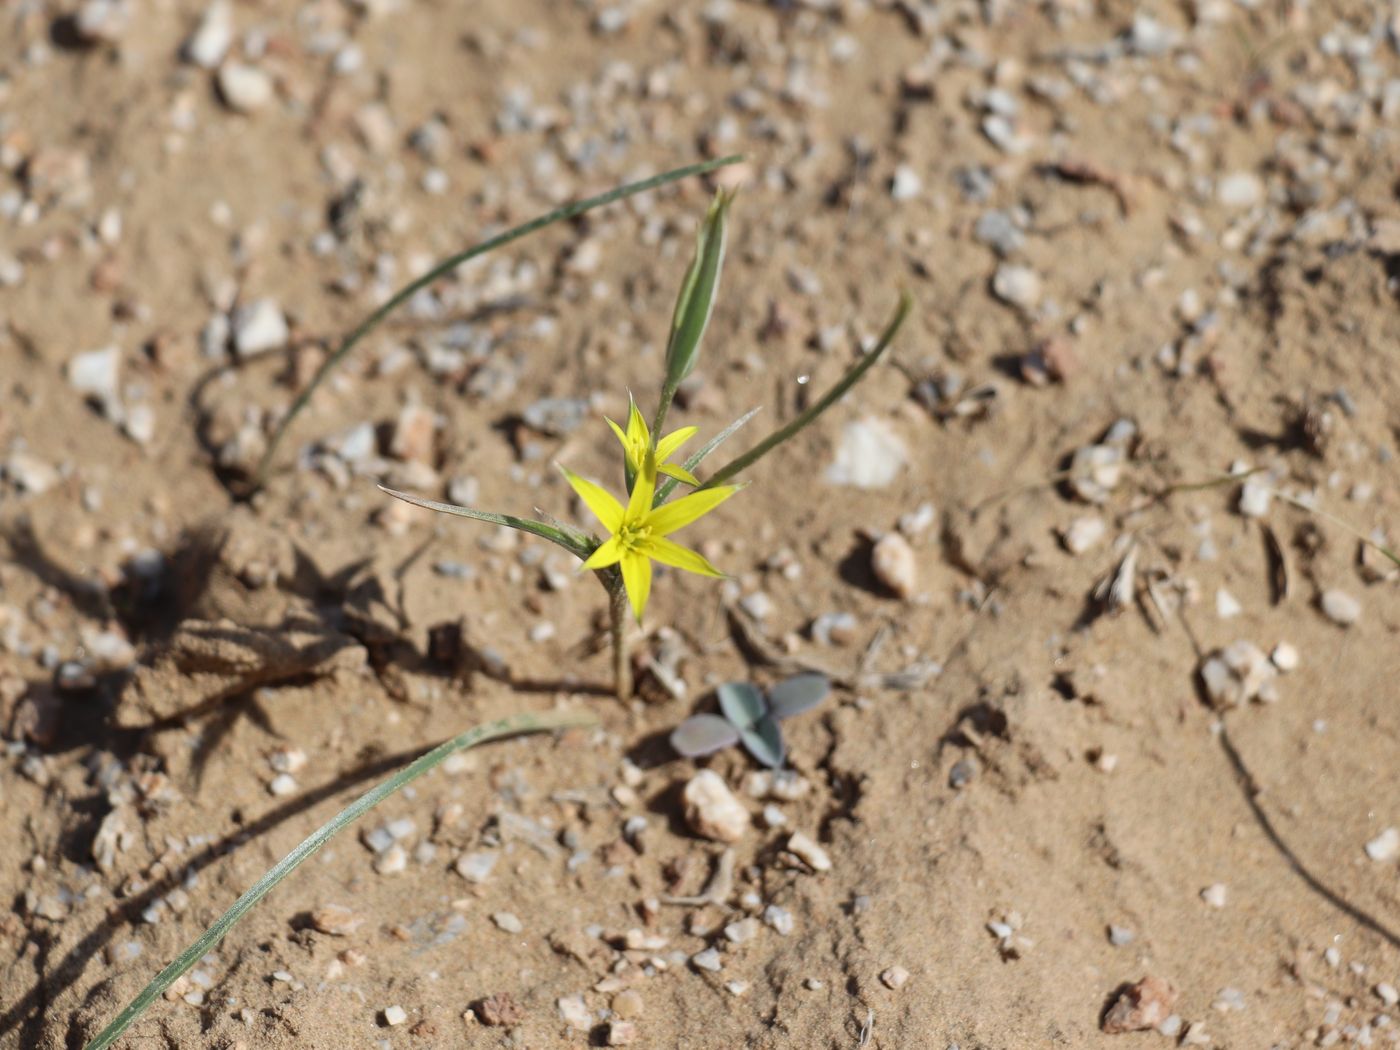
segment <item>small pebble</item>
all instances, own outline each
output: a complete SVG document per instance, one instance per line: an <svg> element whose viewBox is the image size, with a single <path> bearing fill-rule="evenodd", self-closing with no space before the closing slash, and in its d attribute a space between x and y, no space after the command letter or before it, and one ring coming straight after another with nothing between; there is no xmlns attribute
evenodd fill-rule
<svg viewBox="0 0 1400 1050"><path fill-rule="evenodd" d="M280 349L286 345L290 334L286 320L281 309L274 300L263 298L240 306L234 315L232 321L235 348L240 355L248 355Z"/></svg>
<svg viewBox="0 0 1400 1050"><path fill-rule="evenodd" d="M644 1014L645 1004L642 996L634 989L625 989L612 999L612 1010L618 1017L629 1020L638 1019Z"/></svg>
<svg viewBox="0 0 1400 1050"><path fill-rule="evenodd" d="M186 61L205 69L213 69L221 62L233 42L234 32L231 4L225 0L216 0L207 9L196 31L186 42L182 50L182 55Z"/></svg>
<svg viewBox="0 0 1400 1050"><path fill-rule="evenodd" d="M1200 896L1205 903L1214 908L1224 908L1227 901L1227 888L1224 884L1215 883L1202 890Z"/></svg>
<svg viewBox="0 0 1400 1050"><path fill-rule="evenodd" d="M683 792L683 802L687 824L697 835L720 842L735 842L742 838L751 825L750 813L734 795L721 777L712 770L701 770L687 784Z"/></svg>
<svg viewBox="0 0 1400 1050"><path fill-rule="evenodd" d="M397 1026L403 1024L407 1019L407 1012L400 1005L393 1005L383 1009L382 1014L384 1023L388 1026Z"/></svg>
<svg viewBox="0 0 1400 1050"><path fill-rule="evenodd" d="M763 919L766 924L781 936L787 936L791 934L795 926L792 914L786 909L770 903L764 910Z"/></svg>
<svg viewBox="0 0 1400 1050"><path fill-rule="evenodd" d="M1257 204L1264 198L1264 185L1259 176L1251 172L1238 172L1226 176L1217 183L1217 196L1221 203L1230 208L1245 209Z"/></svg>
<svg viewBox="0 0 1400 1050"><path fill-rule="evenodd" d="M916 198L922 190L922 181L917 172L910 165L900 165L896 167L891 183L890 190L892 199L902 202Z"/></svg>
<svg viewBox="0 0 1400 1050"><path fill-rule="evenodd" d="M397 874L405 870L407 866L407 855L404 849L399 844L394 844L377 856L373 865L375 872L381 875Z"/></svg>
<svg viewBox="0 0 1400 1050"><path fill-rule="evenodd" d="M1062 534L1062 542L1068 552L1075 555L1083 554L1101 543L1107 532L1107 525L1101 517L1095 515L1079 517L1073 520Z"/></svg>
<svg viewBox="0 0 1400 1050"><path fill-rule="evenodd" d="M787 849L810 867L817 872L826 872L832 869L832 862L826 851L808 836L801 832L795 832L789 839L787 843Z"/></svg>
<svg viewBox="0 0 1400 1050"><path fill-rule="evenodd" d="M911 975L904 967L895 965L887 969L880 974L880 980L888 988L892 990L900 990L908 981Z"/></svg>
<svg viewBox="0 0 1400 1050"><path fill-rule="evenodd" d="M497 927L503 931L512 934L522 933L524 928L522 921L515 915L509 912L499 912L492 915L492 920Z"/></svg>
<svg viewBox="0 0 1400 1050"><path fill-rule="evenodd" d="M760 929L758 919L751 917L746 918L730 923L724 927L724 935L731 943L741 944L753 939Z"/></svg>
<svg viewBox="0 0 1400 1050"><path fill-rule="evenodd" d="M835 459L826 471L826 480L833 485L870 489L883 488L892 484L908 460L908 451L904 442L888 423L876 417L867 417L846 424L837 443Z"/></svg>
<svg viewBox="0 0 1400 1050"><path fill-rule="evenodd" d="M349 908L338 904L329 904L313 910L310 917L312 925L316 930L327 935L341 937L346 936L358 929L365 921L363 916L358 915Z"/></svg>
<svg viewBox="0 0 1400 1050"><path fill-rule="evenodd" d="M708 948L690 957L690 962L696 969L709 972L718 972L722 967L722 959L719 952L713 948Z"/></svg>
<svg viewBox="0 0 1400 1050"><path fill-rule="evenodd" d="M888 532L873 547L871 555L871 565L873 573L880 582L897 596L906 599L912 596L917 586L918 566L913 549L899 532Z"/></svg>
<svg viewBox="0 0 1400 1050"><path fill-rule="evenodd" d="M992 289L996 297L1009 304L1025 309L1033 308L1041 299L1041 280L1034 270L1024 266L1005 263L997 268L992 281Z"/></svg>
<svg viewBox="0 0 1400 1050"><path fill-rule="evenodd" d="M1216 608L1217 616L1222 619L1229 619L1239 616L1243 610L1242 606L1232 593L1224 588L1218 588L1216 594Z"/></svg>
<svg viewBox="0 0 1400 1050"><path fill-rule="evenodd" d="M256 67L235 61L223 63L218 72L217 79L220 97L234 111L248 115L266 107L273 100L274 90L272 81L266 72Z"/></svg>
<svg viewBox="0 0 1400 1050"><path fill-rule="evenodd" d="M1365 853L1373 862L1388 862L1400 857L1400 829L1389 827L1365 844Z"/></svg>
<svg viewBox="0 0 1400 1050"><path fill-rule="evenodd" d="M1267 481L1257 476L1250 476L1242 485L1239 498L1238 509L1242 516L1253 518L1261 518L1268 514L1272 499L1273 491Z"/></svg>
<svg viewBox="0 0 1400 1050"><path fill-rule="evenodd" d="M622 1020L614 1020L607 1025L606 1046L625 1046L633 1044L639 1038L639 1030L633 1022Z"/></svg>
<svg viewBox="0 0 1400 1050"><path fill-rule="evenodd" d="M1296 647L1286 642L1280 642L1275 647L1270 656L1270 660L1279 671L1285 673L1296 669L1299 665L1299 655Z"/></svg>
<svg viewBox="0 0 1400 1050"><path fill-rule="evenodd" d="M1329 589L1321 595L1320 603L1322 611L1327 618L1340 626L1347 627L1355 623L1360 619L1362 611L1359 601L1349 594L1337 589Z"/></svg>

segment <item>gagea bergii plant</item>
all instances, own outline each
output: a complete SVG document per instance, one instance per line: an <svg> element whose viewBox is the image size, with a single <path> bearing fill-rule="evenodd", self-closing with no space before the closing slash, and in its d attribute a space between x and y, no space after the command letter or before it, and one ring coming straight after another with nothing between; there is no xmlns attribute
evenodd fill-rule
<svg viewBox="0 0 1400 1050"><path fill-rule="evenodd" d="M707 577L722 578L723 572L695 550L677 541L674 535L735 496L742 487L732 482L763 456L801 431L843 396L880 359L907 315L911 302L905 294L876 344L825 394L794 419L702 480L696 473L711 453L754 415L752 411L731 423L679 464L672 460L699 432L691 425L664 434L665 423L679 386L693 372L719 287L725 251L727 217L733 195L718 193L699 228L695 252L682 281L671 324L658 403L650 426L631 396L626 424L606 420L622 446L621 478L625 489L620 496L560 465L563 476L602 529L592 532L554 520L533 519L452 505L388 489L389 494L422 507L510 527L543 538L562 547L581 561L580 569L594 572L608 594L615 689L620 699L632 692L630 662L626 643L628 614L641 623L651 593L654 563Z"/></svg>

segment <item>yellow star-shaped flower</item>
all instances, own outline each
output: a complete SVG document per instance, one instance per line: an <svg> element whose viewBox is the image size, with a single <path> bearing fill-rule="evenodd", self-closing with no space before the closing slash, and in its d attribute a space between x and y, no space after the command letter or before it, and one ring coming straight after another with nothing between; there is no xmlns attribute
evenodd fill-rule
<svg viewBox="0 0 1400 1050"><path fill-rule="evenodd" d="M629 397L629 413L626 431L608 417L607 422L623 446L630 475L641 473L644 457L651 447L651 438L649 428L635 402ZM681 428L658 440L655 451L658 472L693 486L699 485L698 478L682 467L666 462L681 446L699 431L695 425Z"/></svg>
<svg viewBox="0 0 1400 1050"><path fill-rule="evenodd" d="M596 570L618 565L634 615L640 621L649 596L652 575L651 560L698 574L719 578L725 575L700 554L667 539L670 534L697 520L733 495L741 486L724 486L700 490L658 507L652 507L657 478L656 453L648 450L644 455L626 508L602 487L560 466L567 481L611 535L584 562L582 568Z"/></svg>

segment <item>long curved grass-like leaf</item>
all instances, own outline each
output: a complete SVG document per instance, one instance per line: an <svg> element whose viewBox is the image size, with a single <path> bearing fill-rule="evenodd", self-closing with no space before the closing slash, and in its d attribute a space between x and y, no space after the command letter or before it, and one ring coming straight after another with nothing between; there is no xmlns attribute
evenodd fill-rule
<svg viewBox="0 0 1400 1050"><path fill-rule="evenodd" d="M555 543L581 559L586 559L597 545L581 532L568 527L515 516L493 513L433 500L394 490L381 485L381 491L403 501L422 508L504 526L531 534Z"/></svg>
<svg viewBox="0 0 1400 1050"><path fill-rule="evenodd" d="M754 408L727 426L685 461L684 468L692 474L705 458L757 414L762 409ZM678 479L668 477L658 488L652 506L661 506L680 483Z"/></svg>
<svg viewBox="0 0 1400 1050"><path fill-rule="evenodd" d="M432 769L453 753L487 741L519 734L592 725L597 721L590 716L567 713L517 714L475 727L437 746L368 791L311 834L265 874L176 959L163 969L122 1012L87 1045L85 1050L106 1050L178 979L214 948L238 921L283 879L321 849L328 841L381 802Z"/></svg>
<svg viewBox="0 0 1400 1050"><path fill-rule="evenodd" d="M723 467L700 485L700 489L711 488L724 483L751 466L774 448L793 437L834 404L869 371L889 347L894 337L906 319L914 301L907 291L902 291L895 311L873 349L856 364L820 399L789 423L771 434L761 442Z"/></svg>
<svg viewBox="0 0 1400 1050"><path fill-rule="evenodd" d="M361 340L377 327L395 310L418 292L468 261L554 223L571 219L590 210L684 178L708 172L741 161L740 154L686 166L616 188L605 193L560 207L447 258L399 290L351 331L323 363L306 387L300 392L278 424L255 471L252 486L254 490L262 486L269 468L291 424L305 407L316 390Z"/></svg>

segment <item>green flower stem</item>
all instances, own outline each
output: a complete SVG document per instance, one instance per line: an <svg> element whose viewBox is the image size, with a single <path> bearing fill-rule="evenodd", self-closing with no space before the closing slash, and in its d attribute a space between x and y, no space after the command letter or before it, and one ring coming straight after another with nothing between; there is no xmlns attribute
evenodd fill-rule
<svg viewBox="0 0 1400 1050"><path fill-rule="evenodd" d="M821 398L787 425L774 432L757 445L727 464L700 485L698 489L708 489L725 483L752 465L777 446L793 437L844 396L878 360L888 348L912 307L912 298L907 291L901 291L898 305L875 347L854 366Z"/></svg>
<svg viewBox="0 0 1400 1050"><path fill-rule="evenodd" d="M610 634L612 650L615 692L618 700L625 702L631 698L634 686L632 679L630 656L626 642L627 625L630 612L628 598L619 572L611 582L606 584L609 591Z"/></svg>
<svg viewBox="0 0 1400 1050"><path fill-rule="evenodd" d="M593 725L596 720L590 716L570 713L525 714L513 715L472 728L433 749L365 793L312 834L268 871L192 944L157 975L123 1011L86 1046L85 1050L104 1050L112 1045L173 983L222 940L232 927L280 881L321 849L334 836L391 795L438 765L451 754L487 741L520 734Z"/></svg>
<svg viewBox="0 0 1400 1050"><path fill-rule="evenodd" d="M318 387L360 341L383 322L391 313L421 290L466 262L556 222L569 220L587 211L687 177L704 173L741 161L740 154L687 166L616 188L600 195L566 205L511 229L446 259L401 289L351 331L322 365L279 422L255 471L252 488L261 489L272 461L291 424L304 408Z"/></svg>

